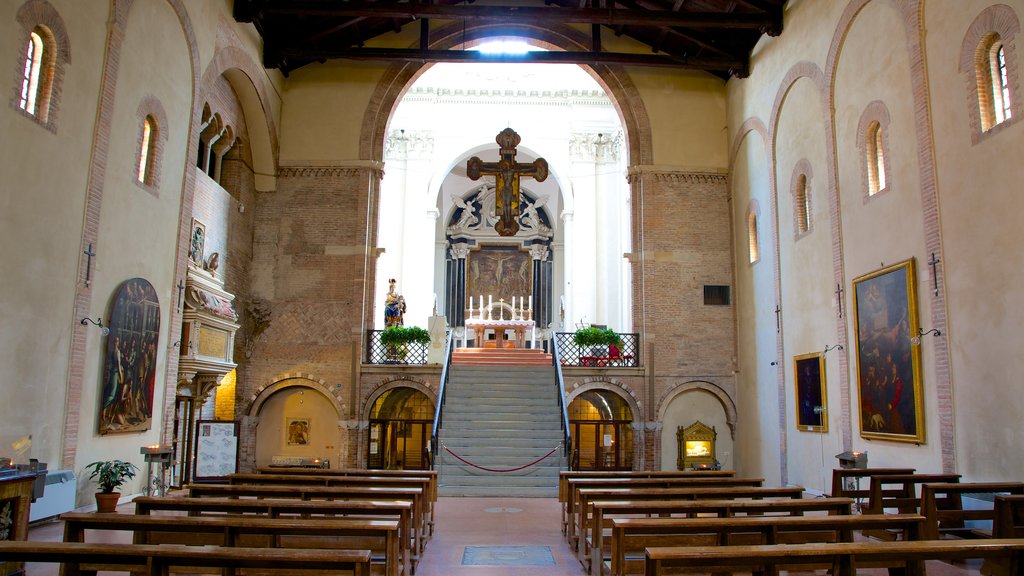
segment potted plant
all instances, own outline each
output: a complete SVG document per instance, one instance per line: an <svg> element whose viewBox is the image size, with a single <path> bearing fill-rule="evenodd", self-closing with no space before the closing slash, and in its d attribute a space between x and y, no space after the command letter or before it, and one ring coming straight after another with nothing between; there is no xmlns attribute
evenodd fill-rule
<svg viewBox="0 0 1024 576"><path fill-rule="evenodd" d="M430 340L430 335L428 331L420 327L388 326L381 334L380 340L387 350L387 356L389 360L397 362L403 361L408 350L408 344L413 343L429 344Z"/></svg>
<svg viewBox="0 0 1024 576"><path fill-rule="evenodd" d="M92 469L89 479L95 479L101 492L96 492L97 512L114 512L121 493L115 491L128 480L133 478L138 470L137 466L132 463L119 460L108 460L106 461L99 461L86 465L85 470Z"/></svg>
<svg viewBox="0 0 1024 576"><path fill-rule="evenodd" d="M574 334L574 341L576 345L582 348L597 346L621 345L621 337L613 330L609 328L586 327L578 329Z"/></svg>

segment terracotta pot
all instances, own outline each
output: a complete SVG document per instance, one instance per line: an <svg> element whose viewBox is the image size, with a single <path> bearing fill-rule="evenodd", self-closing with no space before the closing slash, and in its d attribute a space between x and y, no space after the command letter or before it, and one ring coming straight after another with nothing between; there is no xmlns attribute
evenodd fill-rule
<svg viewBox="0 0 1024 576"><path fill-rule="evenodd" d="M97 508L97 512L106 513L115 511L120 496L120 492L104 493L95 493Z"/></svg>

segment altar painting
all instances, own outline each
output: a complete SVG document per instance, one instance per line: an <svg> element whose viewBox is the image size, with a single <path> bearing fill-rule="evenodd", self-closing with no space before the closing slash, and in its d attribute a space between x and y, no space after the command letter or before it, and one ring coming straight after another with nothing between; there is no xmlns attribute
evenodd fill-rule
<svg viewBox="0 0 1024 576"><path fill-rule="evenodd" d="M922 443L925 438L919 348L911 341L918 331L915 291L914 261L910 259L854 279L854 311L856 335L861 435L866 438Z"/></svg>
<svg viewBox="0 0 1024 576"><path fill-rule="evenodd" d="M496 304L503 297L506 303L511 304L512 296L517 298L516 309L521 308L517 299L533 295L532 278L532 258L529 253L516 247L485 246L478 250L470 252L468 257L467 288L467 297L473 297L475 307L479 310L480 304L477 299L491 297Z"/></svg>
<svg viewBox="0 0 1024 576"><path fill-rule="evenodd" d="M143 278L133 278L122 283L115 296L109 319L109 333L106 339L106 358L102 375L101 403L98 427L100 434L146 431L151 427L157 355L161 317L157 294L151 284Z"/></svg>

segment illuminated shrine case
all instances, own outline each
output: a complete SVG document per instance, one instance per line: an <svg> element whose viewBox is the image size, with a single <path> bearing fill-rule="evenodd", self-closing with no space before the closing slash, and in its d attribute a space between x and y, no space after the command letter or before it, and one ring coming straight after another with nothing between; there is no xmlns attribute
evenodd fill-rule
<svg viewBox="0 0 1024 576"><path fill-rule="evenodd" d="M709 468L717 468L719 464L716 455L716 449L715 445L717 434L714 427L710 427L697 420L692 424L686 427L680 426L677 430L677 439L678 449L677 466L678 470Z"/></svg>

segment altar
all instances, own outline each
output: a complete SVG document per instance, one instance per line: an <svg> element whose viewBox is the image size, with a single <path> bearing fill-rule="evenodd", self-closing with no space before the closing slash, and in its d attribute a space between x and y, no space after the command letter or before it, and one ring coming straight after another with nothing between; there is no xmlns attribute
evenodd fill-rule
<svg viewBox="0 0 1024 576"><path fill-rule="evenodd" d="M497 348L505 348L509 343L515 348L526 348L528 330L531 343L535 337L535 323L532 317L532 306L524 308L521 300L519 309L501 299L497 302L491 302L486 306L481 302L481 308L474 310L471 303L465 319L466 333L472 331L473 337L473 346L478 348L489 347L491 343ZM507 339L507 331L513 332L512 340ZM493 333L494 337L493 341L488 339L488 333ZM463 347L467 342L463 341Z"/></svg>

